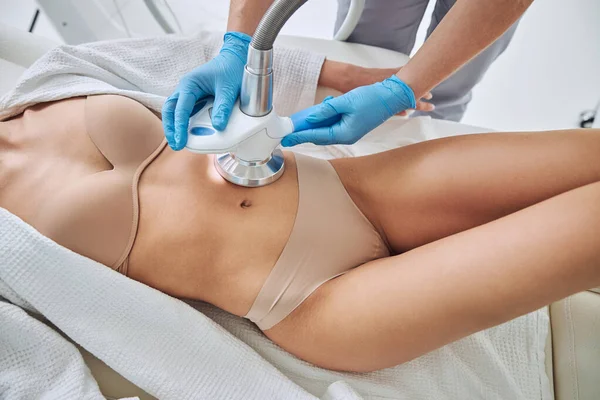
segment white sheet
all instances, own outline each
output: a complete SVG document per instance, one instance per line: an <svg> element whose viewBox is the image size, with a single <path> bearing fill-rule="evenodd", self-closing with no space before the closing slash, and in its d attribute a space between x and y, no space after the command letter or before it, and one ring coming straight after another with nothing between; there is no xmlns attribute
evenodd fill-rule
<svg viewBox="0 0 600 400"><path fill-rule="evenodd" d="M548 382L544 370L544 346L548 323L547 313L541 310L490 330L476 334L401 366L369 374L342 374L316 368L289 355L270 342L251 323L205 304L191 303L201 314L182 303L56 245L3 209L0 213L0 294L14 303L40 312L73 339L137 385L161 399L208 398L236 399L295 398L351 399L360 397L366 399L456 399L460 398L513 399L550 399ZM118 93L130 96L156 110L175 84L179 75L199 62L192 53L210 57L216 46L207 35L195 39L167 38L102 43L78 48L64 47L51 53L33 66L12 94L0 101L0 116L14 115L29 104L77 95L97 93ZM371 134L356 146L318 148L310 145L302 146L298 151L325 158L369 153L430 138L479 130L469 127L425 119L409 120L395 119ZM321 60L302 52L292 52L299 64L287 65L276 82L288 82L297 100L287 111L306 106L314 92ZM48 336L40 333L29 338L1 330L0 366L12 371L17 347L15 341L25 340L33 349ZM75 366L73 375L81 378L80 387L94 388L75 350L63 345L59 351ZM25 322L36 324L30 317L20 313L21 318L12 323L12 332L25 329ZM0 313L5 323L10 324L9 313L15 314L14 308L1 306ZM16 371L33 377L35 364L26 364ZM4 371L0 376L0 390L14 387L13 380L3 381ZM275 60L285 61L284 54Z"/></svg>
<svg viewBox="0 0 600 400"><path fill-rule="evenodd" d="M30 317L27 313L17 306L0 300L0 326L2 330L0 336L0 399L37 399L43 397L57 399L104 399L76 347L67 341L56 332L44 324Z"/></svg>

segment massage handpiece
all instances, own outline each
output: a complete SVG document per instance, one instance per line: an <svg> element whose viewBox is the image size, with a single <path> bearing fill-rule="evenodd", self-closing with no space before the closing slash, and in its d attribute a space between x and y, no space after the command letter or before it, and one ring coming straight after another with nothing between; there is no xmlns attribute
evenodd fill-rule
<svg viewBox="0 0 600 400"><path fill-rule="evenodd" d="M218 154L215 158L215 166L220 175L228 181L238 185L250 187L264 186L277 180L284 171L284 164L283 153L278 147L282 138L291 133L303 130L327 126L339 121L339 117L316 124L307 123L305 119L312 111L313 107L303 110L289 117L279 117L273 109L269 114L258 117L249 116L240 111L239 102L235 105L226 129L218 132L213 126L211 120L213 105L213 99L206 99L197 104L196 109L200 110L189 119L188 137L186 149L192 152L203 154Z"/></svg>

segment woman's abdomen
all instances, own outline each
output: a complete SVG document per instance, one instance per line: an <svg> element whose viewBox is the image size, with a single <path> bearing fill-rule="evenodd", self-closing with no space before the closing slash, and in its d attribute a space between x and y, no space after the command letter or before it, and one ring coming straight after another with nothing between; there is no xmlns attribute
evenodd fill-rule
<svg viewBox="0 0 600 400"><path fill-rule="evenodd" d="M286 172L276 183L260 188L245 188L226 182L214 169L212 157L185 152L175 152L168 148L146 169L140 180L140 212L139 231L130 257L129 276L176 297L203 300L238 315L245 315L286 244L294 223L298 200L298 189L296 167L293 157L286 156Z"/></svg>

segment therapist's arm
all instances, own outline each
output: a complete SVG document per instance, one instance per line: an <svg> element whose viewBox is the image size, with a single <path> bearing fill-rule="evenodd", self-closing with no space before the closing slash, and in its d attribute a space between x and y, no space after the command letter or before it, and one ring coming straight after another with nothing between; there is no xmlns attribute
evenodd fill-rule
<svg viewBox="0 0 600 400"><path fill-rule="evenodd" d="M395 114L418 106L419 99L501 36L527 9L534 0L458 0L414 57L394 75L384 81L354 89L344 95L327 99L306 117L307 122L322 127L291 133L282 140L282 146L292 146L303 143L310 142L318 145L341 144L352 144ZM321 125L327 121L334 121L328 126Z"/></svg>
<svg viewBox="0 0 600 400"><path fill-rule="evenodd" d="M274 0L231 0L228 20L227 31L241 32L252 36L254 33L261 19Z"/></svg>
<svg viewBox="0 0 600 400"><path fill-rule="evenodd" d="M416 54L396 75L413 89L416 98L429 91L478 54L500 37L527 9L534 0L458 0Z"/></svg>

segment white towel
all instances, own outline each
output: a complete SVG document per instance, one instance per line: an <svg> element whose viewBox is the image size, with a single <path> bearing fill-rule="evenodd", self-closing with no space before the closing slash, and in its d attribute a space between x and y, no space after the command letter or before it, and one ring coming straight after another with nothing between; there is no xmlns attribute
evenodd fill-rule
<svg viewBox="0 0 600 400"><path fill-rule="evenodd" d="M544 345L547 332L548 316L544 310L529 314L501 326L476 334L400 366L368 374L350 374L327 371L302 362L274 345L252 323L202 303L191 303L196 310L179 301L145 286L53 243L7 211L0 209L0 295L17 305L40 312L67 335L131 381L160 399L210 398L215 399L307 399L315 396L325 399L453 399L474 398L497 399L550 399L548 381L544 371ZM113 93L127 95L158 111L180 75L210 57L219 46L211 35L204 34L194 38L172 37L100 43L77 47L64 46L51 52L28 71L12 93L0 101L0 119L17 113L30 104L92 93ZM394 119L353 147L332 146L321 148L309 145L301 146L298 151L326 158L375 152L400 145L469 129L461 126L420 119L410 121ZM276 83L281 86L274 103L280 112L287 113L309 105L313 98L322 58L295 50L282 50L275 59L280 68ZM62 346L72 368L68 377L94 393L94 385L76 353ZM22 359L14 355L20 336L2 328L0 335L6 354L0 352L0 361ZM23 338L34 348L35 340L52 345L43 333ZM12 308L0 307L1 321L8 321ZM9 330L32 329L25 326L26 315ZM31 378L36 365L16 371ZM0 390L11 383L0 380ZM57 366L45 365L48 371Z"/></svg>
<svg viewBox="0 0 600 400"><path fill-rule="evenodd" d="M192 37L166 36L158 38L128 39L93 43L76 46L60 46L52 50L32 65L24 74L14 89L0 99L0 121L21 112L27 107L37 103L52 101L80 95L107 94L119 94L133 98L156 112L160 112L165 98L171 94L181 77L194 68L212 59L218 52L222 44L222 35L211 32L202 32ZM275 86L274 91L274 107L280 115L287 115L313 104L317 83L324 57L302 50L276 47L274 55Z"/></svg>

